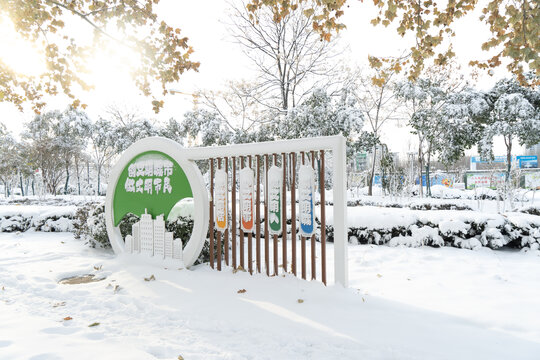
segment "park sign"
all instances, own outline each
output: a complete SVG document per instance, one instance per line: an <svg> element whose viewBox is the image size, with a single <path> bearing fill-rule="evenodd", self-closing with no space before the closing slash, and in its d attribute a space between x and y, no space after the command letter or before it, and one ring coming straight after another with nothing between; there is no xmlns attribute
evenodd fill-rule
<svg viewBox="0 0 540 360"><path fill-rule="evenodd" d="M167 259L183 259L183 266L190 266L197 258L203 245L208 225L208 196L201 173L197 166L187 159L186 151L179 143L163 138L153 137L141 140L135 143L124 152L110 173L109 188L113 191L107 191L105 211L108 236L113 250L119 254L129 252L145 253L150 261L154 258ZM169 236L163 228L173 208L180 205L183 200L193 198L193 230L190 238L183 248L182 254L172 255L172 251L167 251L179 243L173 239L167 239L165 235ZM133 214L141 218L140 222L135 224L130 244L126 244L120 232L119 226L123 218L129 214Z"/></svg>

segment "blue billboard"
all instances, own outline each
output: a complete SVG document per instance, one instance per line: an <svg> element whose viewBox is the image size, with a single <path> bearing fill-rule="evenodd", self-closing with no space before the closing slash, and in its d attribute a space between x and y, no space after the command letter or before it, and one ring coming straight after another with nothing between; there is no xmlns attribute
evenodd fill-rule
<svg viewBox="0 0 540 360"><path fill-rule="evenodd" d="M528 156L517 156L518 163L520 168L538 168L538 160L537 155L530 155Z"/></svg>

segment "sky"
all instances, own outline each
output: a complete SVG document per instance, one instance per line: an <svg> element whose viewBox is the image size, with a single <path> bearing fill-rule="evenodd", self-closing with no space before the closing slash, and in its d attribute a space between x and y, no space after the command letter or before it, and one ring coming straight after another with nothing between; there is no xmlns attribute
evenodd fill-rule
<svg viewBox="0 0 540 360"><path fill-rule="evenodd" d="M253 79L257 74L240 47L234 43L227 29L229 3L221 0L206 0L192 1L162 0L157 9L158 16L174 27L179 27L195 51L190 59L201 63L199 72L188 71L181 76L181 80L169 88L190 94L199 89L220 89L227 80ZM96 55L92 62L90 77L95 85L94 90L82 94L83 102L88 104L87 112L94 119L103 114L110 105L138 112L143 116L155 118L157 122L165 122L171 117L181 119L184 113L193 108L191 95L176 94L166 96L164 109L157 116L151 111L150 100L140 95L129 77L127 67L135 56L117 49L108 49ZM367 55L390 56L401 53L409 44L391 29L380 26L374 27L369 23L376 13L374 8L369 1L349 1L342 19L347 28L340 33L340 46L346 49L340 61L367 67ZM456 27L456 37L452 40L458 63L468 71L467 64L471 58L486 57L479 48L482 41L488 38L487 27L478 20L478 13L459 20ZM27 44L15 35L4 22L0 21L0 30L7 35L0 38L0 59L21 68L26 72L40 72L40 55L31 44ZM415 138L402 123L389 123L383 128L382 139L392 151L403 153L416 149ZM24 124L34 116L29 108L21 113L12 104L0 103L0 120L17 136L24 128ZM483 74L475 85L481 89L488 89L497 79L507 75L502 68L492 77ZM49 100L47 109L63 109L69 103L63 95ZM90 30L85 24L73 24L72 28L82 33ZM500 145L496 143L496 153Z"/></svg>

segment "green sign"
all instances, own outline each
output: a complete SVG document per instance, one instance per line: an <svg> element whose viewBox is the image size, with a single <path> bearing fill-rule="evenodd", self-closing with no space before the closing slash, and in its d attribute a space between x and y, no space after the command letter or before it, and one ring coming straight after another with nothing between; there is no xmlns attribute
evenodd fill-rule
<svg viewBox="0 0 540 360"><path fill-rule="evenodd" d="M193 193L186 175L178 163L169 156L159 151L148 151L140 154L131 159L122 171L116 184L113 203L113 212L114 226L118 225L122 218L129 212L139 216L145 213L145 209L151 214L155 216L162 214L167 218L172 208L181 200L185 198L193 197Z"/></svg>

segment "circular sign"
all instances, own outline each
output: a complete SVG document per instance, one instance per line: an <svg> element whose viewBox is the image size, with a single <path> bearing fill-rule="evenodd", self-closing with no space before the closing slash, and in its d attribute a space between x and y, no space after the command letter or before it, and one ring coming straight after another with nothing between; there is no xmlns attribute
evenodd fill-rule
<svg viewBox="0 0 540 360"><path fill-rule="evenodd" d="M150 214L152 218L162 217L166 220L172 208L182 200L186 198L193 198L194 207L193 212L193 230L190 238L183 250L183 262L186 267L192 265L198 257L202 249L207 234L209 217L208 196L201 172L195 164L186 158L186 150L179 144L169 139L158 137L153 137L140 140L130 146L122 155L111 171L105 205L106 226L112 249L118 254L125 252L125 245L119 227L119 223L126 214L132 213L140 217L144 214Z"/></svg>

